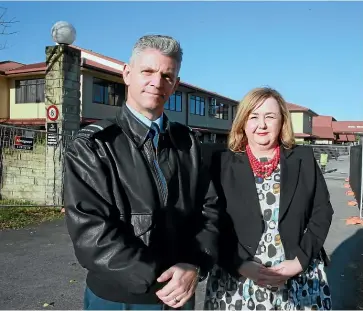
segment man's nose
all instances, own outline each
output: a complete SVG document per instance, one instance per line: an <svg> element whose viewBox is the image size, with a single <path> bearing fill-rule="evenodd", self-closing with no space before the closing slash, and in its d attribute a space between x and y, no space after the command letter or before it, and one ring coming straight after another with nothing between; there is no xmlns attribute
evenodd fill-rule
<svg viewBox="0 0 363 311"><path fill-rule="evenodd" d="M161 74L157 73L155 73L152 77L151 83L154 87L159 88L162 86L162 78Z"/></svg>

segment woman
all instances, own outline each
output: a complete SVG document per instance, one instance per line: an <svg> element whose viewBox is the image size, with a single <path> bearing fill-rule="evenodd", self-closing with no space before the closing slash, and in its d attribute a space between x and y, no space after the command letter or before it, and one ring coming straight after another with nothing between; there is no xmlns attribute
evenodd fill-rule
<svg viewBox="0 0 363 311"><path fill-rule="evenodd" d="M290 115L284 100L277 91L269 88L257 88L249 92L239 105L229 138L229 150L214 154L212 161L212 173L221 204L225 206L225 213L221 226L220 257L219 264L212 270L207 285L205 309L238 310L280 310L303 309L324 310L331 309L331 296L324 269L325 254L323 245L329 230L333 213L325 180L314 157L312 147L295 146Z"/></svg>

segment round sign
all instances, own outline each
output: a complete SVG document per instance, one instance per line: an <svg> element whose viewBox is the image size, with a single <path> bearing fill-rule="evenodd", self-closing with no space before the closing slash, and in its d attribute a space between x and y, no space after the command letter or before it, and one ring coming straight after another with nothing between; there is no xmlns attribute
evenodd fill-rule
<svg viewBox="0 0 363 311"><path fill-rule="evenodd" d="M47 118L52 121L56 121L57 120L59 115L59 111L58 108L54 105L52 105L47 108Z"/></svg>

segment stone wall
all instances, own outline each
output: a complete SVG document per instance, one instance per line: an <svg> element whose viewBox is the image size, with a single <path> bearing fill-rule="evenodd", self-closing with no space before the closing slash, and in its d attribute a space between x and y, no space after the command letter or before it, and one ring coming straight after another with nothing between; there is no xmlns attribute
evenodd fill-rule
<svg viewBox="0 0 363 311"><path fill-rule="evenodd" d="M47 69L45 83L45 104L46 108L52 105L58 106L59 114L59 119L55 121L59 124L60 133L67 135L74 135L77 130L78 132L80 125L80 74L81 52L67 45L58 45L56 46L50 46L46 47L46 57ZM53 122L48 119L47 122Z"/></svg>
<svg viewBox="0 0 363 311"><path fill-rule="evenodd" d="M34 146L33 151L28 151L5 148L2 152L2 171L0 196L1 194L2 205L9 205L13 204L18 205L62 205L62 181L63 177L58 157L53 158L51 153L53 149L49 150L45 145L39 144Z"/></svg>

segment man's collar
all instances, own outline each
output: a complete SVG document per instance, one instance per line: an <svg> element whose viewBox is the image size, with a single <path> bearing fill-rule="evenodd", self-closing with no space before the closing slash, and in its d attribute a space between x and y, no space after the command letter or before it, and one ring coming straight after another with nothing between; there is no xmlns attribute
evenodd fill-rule
<svg viewBox="0 0 363 311"><path fill-rule="evenodd" d="M161 132L165 131L164 130L163 115L164 115L162 112L162 114L159 118L154 121L152 121L150 120L126 103L126 107L131 111L133 115L146 125L146 126L150 128L152 123L153 122L157 123Z"/></svg>
<svg viewBox="0 0 363 311"><path fill-rule="evenodd" d="M123 131L128 137L134 141L138 148L142 146L148 137L149 135L150 127L140 120L126 105L122 105L118 111L116 117L116 123L121 127ZM163 126L164 132L169 132L170 122L165 114L163 117Z"/></svg>

